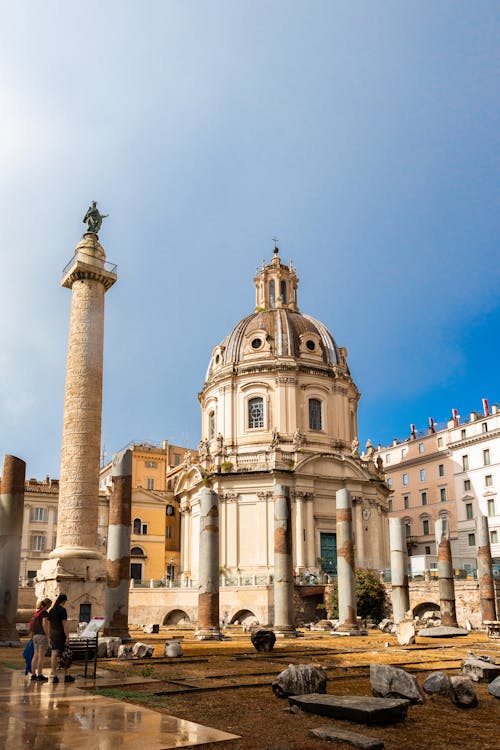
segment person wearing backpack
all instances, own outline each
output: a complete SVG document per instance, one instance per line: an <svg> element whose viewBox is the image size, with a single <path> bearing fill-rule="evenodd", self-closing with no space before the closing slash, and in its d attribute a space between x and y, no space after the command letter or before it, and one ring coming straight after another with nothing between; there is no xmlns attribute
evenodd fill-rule
<svg viewBox="0 0 500 750"><path fill-rule="evenodd" d="M63 605L67 600L67 596L60 592L48 614L50 625L51 665L52 683L58 683L59 679L56 673L57 663L57 657L62 655L69 644L69 629L66 609ZM66 663L64 665L65 673L64 682L73 682L75 678L68 673L68 667Z"/></svg>
<svg viewBox="0 0 500 750"><path fill-rule="evenodd" d="M31 679L43 682L47 682L48 678L43 675L43 667L44 657L49 645L49 637L50 629L47 611L52 602L50 598L45 598L37 602L37 609L30 621L30 628L33 644L34 652L31 664Z"/></svg>

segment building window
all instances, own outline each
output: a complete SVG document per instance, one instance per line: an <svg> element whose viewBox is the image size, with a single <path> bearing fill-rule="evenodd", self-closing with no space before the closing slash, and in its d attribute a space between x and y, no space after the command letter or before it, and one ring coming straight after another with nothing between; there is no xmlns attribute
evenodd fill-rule
<svg viewBox="0 0 500 750"><path fill-rule="evenodd" d="M409 507L409 497L408 495L404 495L403 498L403 507L406 509L410 508Z"/></svg>
<svg viewBox="0 0 500 750"><path fill-rule="evenodd" d="M461 431L461 439L465 439L466 437L466 431L467 430L463 429Z"/></svg>
<svg viewBox="0 0 500 750"><path fill-rule="evenodd" d="M269 284L269 297L270 307L273 308L275 307L275 281L271 280Z"/></svg>
<svg viewBox="0 0 500 750"><path fill-rule="evenodd" d="M145 557L145 555L144 550L140 547L131 547L130 553L132 557Z"/></svg>
<svg viewBox="0 0 500 750"><path fill-rule="evenodd" d="M393 483L393 479L390 477L388 477L386 481L388 486L391 488L392 488Z"/></svg>
<svg viewBox="0 0 500 750"><path fill-rule="evenodd" d="M133 522L133 533L138 535L143 534L147 534L148 532L148 525L147 523L143 523L140 518L135 518Z"/></svg>
<svg viewBox="0 0 500 750"><path fill-rule="evenodd" d="M483 433L487 433L488 431L488 426L487 422L484 422L482 425L482 431Z"/></svg>
<svg viewBox="0 0 500 750"><path fill-rule="evenodd" d="M404 473L402 476L402 480L403 486L408 486L408 474Z"/></svg>
<svg viewBox="0 0 500 750"><path fill-rule="evenodd" d="M425 491L421 493L421 504L423 505L427 505L428 501L428 499L427 492Z"/></svg>
<svg viewBox="0 0 500 750"><path fill-rule="evenodd" d="M422 522L422 529L423 535L428 535L429 533L429 520L427 519L423 519Z"/></svg>
<svg viewBox="0 0 500 750"><path fill-rule="evenodd" d="M390 464L391 462L391 454L386 454L385 459L386 464Z"/></svg>
<svg viewBox="0 0 500 750"><path fill-rule="evenodd" d="M411 523L410 521L406 521L404 524L405 532L405 536L408 540L409 537L411 537Z"/></svg>
<svg viewBox="0 0 500 750"><path fill-rule="evenodd" d="M488 498L487 504L488 512L488 516L495 516L495 502L494 498Z"/></svg>
<svg viewBox="0 0 500 750"><path fill-rule="evenodd" d="M149 478L148 476L147 481L147 489L150 490L154 490L154 478Z"/></svg>
<svg viewBox="0 0 500 750"><path fill-rule="evenodd" d="M174 466L176 466L180 465L180 454L174 454Z"/></svg>
<svg viewBox="0 0 500 750"><path fill-rule="evenodd" d="M440 496L440 500L441 502L445 502L447 499L447 497L446 488L442 487L444 488L440 488L439 492Z"/></svg>
<svg viewBox="0 0 500 750"><path fill-rule="evenodd" d="M466 492L471 490L471 480L469 479L465 480L464 481L464 491L466 491Z"/></svg>
<svg viewBox="0 0 500 750"><path fill-rule="evenodd" d="M174 506L171 505L167 505L166 508L166 516L174 516L175 514Z"/></svg>
<svg viewBox="0 0 500 750"><path fill-rule="evenodd" d="M486 487L490 487L493 486L493 480L492 475L486 475L485 478L485 485Z"/></svg>
<svg viewBox="0 0 500 750"><path fill-rule="evenodd" d="M441 477L445 476L444 475L444 464L439 464L438 467L438 475Z"/></svg>
<svg viewBox="0 0 500 750"><path fill-rule="evenodd" d="M498 534L497 530L492 530L490 533L490 543L493 544L497 544L498 542Z"/></svg>
<svg viewBox="0 0 500 750"><path fill-rule="evenodd" d="M424 453L425 448L423 443L420 443L419 446L419 453L422 454Z"/></svg>
<svg viewBox="0 0 500 750"><path fill-rule="evenodd" d="M425 546L425 553L426 555L430 555L431 553L431 547L429 546Z"/></svg>
<svg viewBox="0 0 500 750"><path fill-rule="evenodd" d="M401 449L401 457L402 459L406 458L408 451L407 447L405 447Z"/></svg>
<svg viewBox="0 0 500 750"><path fill-rule="evenodd" d="M462 458L462 468L464 471L469 469L469 459L468 455L463 455Z"/></svg>
<svg viewBox="0 0 500 750"><path fill-rule="evenodd" d="M474 547L475 545L475 534L473 533L469 533L468 536L468 546L470 547Z"/></svg>
<svg viewBox="0 0 500 750"><path fill-rule="evenodd" d="M209 412L208 419L208 434L209 440L213 440L215 437L215 413L213 410Z"/></svg>
<svg viewBox="0 0 500 750"><path fill-rule="evenodd" d="M33 535L31 539L31 549L35 551L44 551L46 547L45 540L45 535Z"/></svg>
<svg viewBox="0 0 500 750"><path fill-rule="evenodd" d="M309 399L309 426L310 430L322 430L322 422L321 405L321 401L317 399Z"/></svg>
<svg viewBox="0 0 500 750"><path fill-rule="evenodd" d="M472 503L466 503L465 506L466 516L466 520L473 520L473 507Z"/></svg>
<svg viewBox="0 0 500 750"><path fill-rule="evenodd" d="M420 481L425 481L426 479L426 471L425 469L421 469L420 472Z"/></svg>
<svg viewBox="0 0 500 750"><path fill-rule="evenodd" d="M287 296L286 281L282 280L281 279L280 286L280 296L282 304L286 304L287 302Z"/></svg>
<svg viewBox="0 0 500 750"><path fill-rule="evenodd" d="M155 470L158 466L158 464L156 461L148 460L149 461L145 461L145 464L146 468L155 468Z"/></svg>
<svg viewBox="0 0 500 750"><path fill-rule="evenodd" d="M391 497L388 501L388 511L391 512L393 511L393 500Z"/></svg>
<svg viewBox="0 0 500 750"><path fill-rule="evenodd" d="M172 537L172 528L171 526L167 526L166 529L166 537L167 539L171 539Z"/></svg>
<svg viewBox="0 0 500 750"><path fill-rule="evenodd" d="M46 508L41 507L32 508L31 515L31 521L43 522L47 522L47 512Z"/></svg>
<svg viewBox="0 0 500 750"><path fill-rule="evenodd" d="M441 437L440 436L437 440L437 444L438 448L442 448L443 446L443 438Z"/></svg>
<svg viewBox="0 0 500 750"><path fill-rule="evenodd" d="M485 449L484 451L483 449L483 464L486 466L490 465L490 453L489 449Z"/></svg>
<svg viewBox="0 0 500 750"><path fill-rule="evenodd" d="M248 423L249 429L264 428L264 402L262 397L256 397L248 400Z"/></svg>

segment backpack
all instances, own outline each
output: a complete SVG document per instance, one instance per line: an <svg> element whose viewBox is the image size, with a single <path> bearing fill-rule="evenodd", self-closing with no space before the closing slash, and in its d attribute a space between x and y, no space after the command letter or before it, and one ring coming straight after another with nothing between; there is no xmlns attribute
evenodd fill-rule
<svg viewBox="0 0 500 750"><path fill-rule="evenodd" d="M30 618L29 623L29 629L33 635L34 633L35 635L34 631L35 625L37 622L42 610L41 610L37 612Z"/></svg>

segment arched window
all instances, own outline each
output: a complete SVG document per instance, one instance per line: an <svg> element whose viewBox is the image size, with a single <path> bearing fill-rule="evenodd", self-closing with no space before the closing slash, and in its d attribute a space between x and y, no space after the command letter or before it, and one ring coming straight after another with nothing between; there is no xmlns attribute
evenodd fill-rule
<svg viewBox="0 0 500 750"><path fill-rule="evenodd" d="M134 518L133 523L133 533L136 534L141 534L141 526L142 526L140 518Z"/></svg>
<svg viewBox="0 0 500 750"><path fill-rule="evenodd" d="M309 400L309 429L318 431L322 430L322 405L320 400L314 398Z"/></svg>
<svg viewBox="0 0 500 750"><path fill-rule="evenodd" d="M136 546L131 548L130 555L134 557L145 557L145 554L142 548Z"/></svg>
<svg viewBox="0 0 500 750"><path fill-rule="evenodd" d="M248 425L249 429L261 428L264 427L264 401L262 397L256 397L248 400Z"/></svg>
<svg viewBox="0 0 500 750"><path fill-rule="evenodd" d="M286 281L282 280L280 283L280 296L282 304L286 304L287 302L287 292Z"/></svg>
<svg viewBox="0 0 500 750"><path fill-rule="evenodd" d="M213 410L209 412L208 419L208 434L209 440L213 440L215 437L215 413Z"/></svg>
<svg viewBox="0 0 500 750"><path fill-rule="evenodd" d="M276 298L275 295L275 282L276 281L272 280L269 283L269 299L270 307L275 307Z"/></svg>

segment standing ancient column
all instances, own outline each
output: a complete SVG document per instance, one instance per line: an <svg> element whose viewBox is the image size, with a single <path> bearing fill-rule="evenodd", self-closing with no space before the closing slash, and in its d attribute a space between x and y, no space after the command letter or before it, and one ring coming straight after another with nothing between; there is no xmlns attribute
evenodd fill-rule
<svg viewBox="0 0 500 750"><path fill-rule="evenodd" d="M435 524L435 533L438 544L438 577L441 617L442 626L457 627L454 581L453 572L453 568L450 544L446 528L442 520L440 518Z"/></svg>
<svg viewBox="0 0 500 750"><path fill-rule="evenodd" d="M203 487L200 492L200 524L199 557L198 622L196 637L200 640L217 640L221 639L219 617L219 522L218 495L207 487Z"/></svg>
<svg viewBox="0 0 500 750"><path fill-rule="evenodd" d="M339 623L339 630L358 630L356 603L354 550L352 524L352 505L350 493L346 488L336 491L336 519L337 541L337 568Z"/></svg>
<svg viewBox="0 0 500 750"><path fill-rule="evenodd" d="M273 629L277 637L296 637L293 595L294 591L292 553L292 539L291 506L288 487L276 484L274 492L274 623Z"/></svg>
<svg viewBox="0 0 500 750"><path fill-rule="evenodd" d="M112 469L113 490L110 496L109 505L109 517L106 570L105 615L105 624L104 635L129 638L128 621L130 577L131 504L132 498L132 451L128 449L113 456Z"/></svg>
<svg viewBox="0 0 500 750"><path fill-rule="evenodd" d="M51 553L38 575L37 594L53 598L61 588L59 581L64 578L64 591L68 596L68 610L70 619L78 618L78 613L71 609L74 599L103 613L104 607L105 565L97 546L100 447L101 431L104 312L104 293L116 282L116 267L106 263L104 250L100 244L96 233L103 219L94 205L87 213L85 220L93 230L86 232L76 248L74 256L63 271L62 286L72 290L64 407L56 548Z"/></svg>
<svg viewBox="0 0 500 750"><path fill-rule="evenodd" d="M389 521L390 547L391 572L392 590L393 617L396 624L403 620L410 607L409 600L408 567L407 569L407 549L403 522L401 518L391 517Z"/></svg>
<svg viewBox="0 0 500 750"><path fill-rule="evenodd" d="M4 455L0 492L0 642L4 645L20 645L16 627L16 618L18 599L22 531L24 503L24 488L26 463L13 455Z"/></svg>
<svg viewBox="0 0 500 750"><path fill-rule="evenodd" d="M478 565L477 574L479 583L481 616L482 622L487 621L492 621L496 619L495 606L495 597L491 551L489 534L488 519L483 514L478 514L476 521L476 542L478 549L477 561Z"/></svg>

